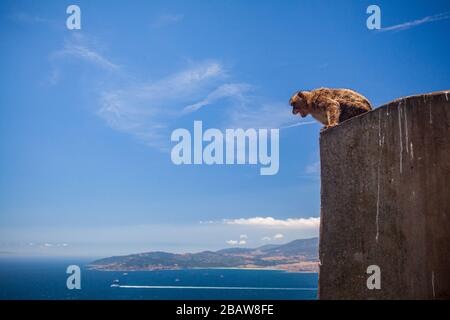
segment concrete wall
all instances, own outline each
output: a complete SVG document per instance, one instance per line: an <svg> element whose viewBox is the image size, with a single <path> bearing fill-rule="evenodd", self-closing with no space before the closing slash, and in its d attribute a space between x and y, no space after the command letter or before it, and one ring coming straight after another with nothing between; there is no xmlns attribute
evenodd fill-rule
<svg viewBox="0 0 450 320"><path fill-rule="evenodd" d="M361 116L353 118L320 134L321 166L321 211L319 299L450 299L450 91L399 99ZM365 271L369 265L378 265L381 269L381 290L368 290L366 283L368 276Z"/></svg>

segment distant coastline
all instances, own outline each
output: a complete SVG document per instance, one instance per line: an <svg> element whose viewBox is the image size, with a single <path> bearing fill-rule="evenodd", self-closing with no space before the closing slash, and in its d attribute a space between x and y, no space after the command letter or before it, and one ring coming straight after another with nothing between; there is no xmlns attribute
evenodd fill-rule
<svg viewBox="0 0 450 320"><path fill-rule="evenodd" d="M297 273L318 273L319 263L314 261L314 265L310 269L306 268L304 269L290 268L292 269L274 266L272 267L205 267L175 268L158 268L136 269L116 269L100 268L91 264L87 265L88 270L92 270L106 272L135 272L156 271L160 271L193 270L244 270L267 271L279 271Z"/></svg>
<svg viewBox="0 0 450 320"><path fill-rule="evenodd" d="M300 272L313 273L318 272L318 238L312 238L308 239L298 239L282 245L267 245L256 248L232 248L215 251L205 251L197 253L191 253L177 254L159 251L135 254L123 256L110 257L94 261L86 266L90 269L100 271L119 271L123 272L140 271L172 270L195 269L228 269L251 270L274 270L292 272Z"/></svg>

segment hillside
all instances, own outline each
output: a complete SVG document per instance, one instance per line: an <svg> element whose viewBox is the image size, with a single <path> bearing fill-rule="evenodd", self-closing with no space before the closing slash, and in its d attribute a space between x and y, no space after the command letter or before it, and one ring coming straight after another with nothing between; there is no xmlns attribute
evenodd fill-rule
<svg viewBox="0 0 450 320"><path fill-rule="evenodd" d="M309 239L300 239L281 245L267 245L255 248L230 248L217 251L206 251L195 253L176 254L158 251L121 256L110 257L94 261L88 266L93 269L107 271L138 271L172 269L205 268L249 268L276 269L292 271L303 271L308 272L317 271L318 261L318 238L313 238Z"/></svg>

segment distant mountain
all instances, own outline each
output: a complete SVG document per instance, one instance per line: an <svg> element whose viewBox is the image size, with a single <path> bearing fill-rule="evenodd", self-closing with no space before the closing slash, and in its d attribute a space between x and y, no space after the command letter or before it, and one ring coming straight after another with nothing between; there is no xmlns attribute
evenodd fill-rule
<svg viewBox="0 0 450 320"><path fill-rule="evenodd" d="M113 271L133 271L175 269L202 268L245 268L278 269L292 271L304 271L308 272L317 271L318 265L318 238L312 238L310 239L301 239L280 245L267 245L256 248L229 248L216 251L205 251L197 253L191 253L177 254L158 251L122 256L109 257L92 262L89 267L96 270Z"/></svg>
<svg viewBox="0 0 450 320"><path fill-rule="evenodd" d="M278 246L273 246L263 249L263 250L269 254L281 254L286 256L295 255L301 254L309 256L318 256L318 238L313 238L309 239L303 239L295 240L286 244Z"/></svg>

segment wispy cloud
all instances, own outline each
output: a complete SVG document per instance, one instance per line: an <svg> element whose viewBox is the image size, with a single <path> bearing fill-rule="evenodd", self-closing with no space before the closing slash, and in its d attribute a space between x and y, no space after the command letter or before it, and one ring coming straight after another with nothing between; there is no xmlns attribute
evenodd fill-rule
<svg viewBox="0 0 450 320"><path fill-rule="evenodd" d="M66 38L62 47L62 48L53 52L49 56L49 60L51 67L51 73L48 82L52 85L56 85L61 79L64 69L64 64L68 62L76 62L80 61L91 65L103 71L119 73L122 72L121 68L118 64L114 63L97 49L93 49L95 46L94 41L80 33L76 32L71 34L70 37Z"/></svg>
<svg viewBox="0 0 450 320"><path fill-rule="evenodd" d="M281 103L264 103L265 98L254 93L255 89L251 84L229 81L228 72L220 62L211 60L198 63L190 66L185 69L153 82L135 84L115 90L105 90L101 92L99 114L112 128L134 135L149 145L163 149L168 141L169 132L179 118L192 114L208 106L212 106L222 103L223 111L223 117L219 120L224 128L277 128L295 121L288 106Z"/></svg>
<svg viewBox="0 0 450 320"><path fill-rule="evenodd" d="M306 166L305 171L306 174L315 174L320 173L320 161L316 161L316 162L310 164Z"/></svg>
<svg viewBox="0 0 450 320"><path fill-rule="evenodd" d="M90 48L87 38L78 33L74 33L70 39L71 40L66 40L64 45L62 49L52 53L50 57L51 60L60 59L71 57L81 59L94 65L101 68L111 71L115 71L119 69L119 66L111 61L103 55L97 51Z"/></svg>
<svg viewBox="0 0 450 320"><path fill-rule="evenodd" d="M240 240L227 240L226 243L227 244L231 246L244 245L248 244L247 243L247 241L242 239Z"/></svg>
<svg viewBox="0 0 450 320"><path fill-rule="evenodd" d="M215 119L220 128L286 128L311 124L315 122L300 122L293 116L287 103L271 101L259 93L255 86L234 80L230 73L219 60L208 60L192 63L177 71L151 81L140 81L126 71L126 68L114 62L98 49L99 44L81 33L75 33L61 49L51 54L50 59L53 67L51 83L56 84L62 72L61 62L76 60L91 64L106 72L114 72L118 79L115 86L106 81L99 81L94 90L99 93L96 99L99 107L96 112L111 128L131 135L148 145L163 150L168 150L170 133L176 126L179 120L206 108L220 106L223 110L221 117Z"/></svg>
<svg viewBox="0 0 450 320"><path fill-rule="evenodd" d="M284 234L278 233L276 234L272 237L273 236L265 236L261 238L261 241L278 241L284 239Z"/></svg>
<svg viewBox="0 0 450 320"><path fill-rule="evenodd" d="M203 224L196 223L192 224L188 223L176 224L170 223L146 225L147 224L131 225L124 224L115 226L77 227L40 227L0 228L0 251L9 251L25 255L40 254L100 256L129 254L131 252L165 251L176 252L186 252L223 249L225 243L230 240L234 241L232 245L255 247L272 242L278 243L291 241L297 239L317 237L319 233L319 218L315 218L318 222L310 223L311 227L301 228L297 226L287 227L284 223L267 226L267 223L237 224L229 224L219 221ZM279 235L277 240L272 238L277 234L283 234L283 239ZM247 238L240 236L247 234ZM282 219L275 219L281 221L287 221ZM118 240L121 245L117 246ZM44 246L46 243L51 246Z"/></svg>
<svg viewBox="0 0 450 320"><path fill-rule="evenodd" d="M280 240L284 238L284 235L280 233L276 234L275 234L273 238L275 240Z"/></svg>
<svg viewBox="0 0 450 320"><path fill-rule="evenodd" d="M189 113L194 112L198 110L203 107L213 103L221 99L228 98L232 97L232 98L242 102L242 103L247 102L245 94L253 87L245 83L232 83L230 84L225 84L221 85L216 89L209 93L206 98L200 101L190 105L186 106L183 110L184 113Z"/></svg>
<svg viewBox="0 0 450 320"><path fill-rule="evenodd" d="M154 28L160 28L175 24L179 22L184 18L184 14L161 14L152 22L151 26Z"/></svg>
<svg viewBox="0 0 450 320"><path fill-rule="evenodd" d="M298 120L292 115L291 110L287 103L266 101L265 97L258 95L248 96L247 99L248 103L243 104L233 108L230 113L229 127L256 128L286 128L294 126L307 125L315 123L313 122L306 122L298 123Z"/></svg>
<svg viewBox="0 0 450 320"><path fill-rule="evenodd" d="M303 122L298 122L291 125L287 125L280 128L282 129L284 129L291 128L301 126L317 124L319 123L316 121L301 121Z"/></svg>
<svg viewBox="0 0 450 320"><path fill-rule="evenodd" d="M449 19L450 17L450 12L443 12L445 13L441 13L424 17L423 18L407 22L402 23L400 24L382 28L378 31L380 32L395 31L401 31L410 29L415 27L421 25L432 22Z"/></svg>
<svg viewBox="0 0 450 320"><path fill-rule="evenodd" d="M301 229L306 228L314 228L318 227L320 222L320 218L316 217L304 218L296 218L280 219L276 219L272 217L255 217L253 218L243 218L227 220L222 221L226 224L233 225L239 225L261 227L289 228Z"/></svg>
<svg viewBox="0 0 450 320"><path fill-rule="evenodd" d="M57 24L56 21L37 15L24 12L20 12L10 15L11 19L19 23L28 24L39 24L46 25L53 28L57 28L57 27L61 28L64 26L64 22L60 25Z"/></svg>
<svg viewBox="0 0 450 320"><path fill-rule="evenodd" d="M194 65L156 81L145 83L132 84L124 88L113 90L103 90L99 99L100 107L98 114L113 128L133 135L141 139L150 146L161 147L168 139L168 131L177 119L184 114L185 107L188 102L206 95L218 85L225 77L225 71L220 63L213 61L207 61Z"/></svg>
<svg viewBox="0 0 450 320"><path fill-rule="evenodd" d="M66 243L48 243L50 242L42 243L37 243L31 242L27 244L31 247L49 248L60 247L67 247L70 246Z"/></svg>

